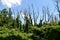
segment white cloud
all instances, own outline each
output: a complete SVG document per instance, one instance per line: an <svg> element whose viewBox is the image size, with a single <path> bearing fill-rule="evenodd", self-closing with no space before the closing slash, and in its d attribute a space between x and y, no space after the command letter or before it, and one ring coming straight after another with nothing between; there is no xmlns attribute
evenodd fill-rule
<svg viewBox="0 0 60 40"><path fill-rule="evenodd" d="M5 5L10 8L14 5L16 6L21 5L21 1L23 0L1 0L2 4Z"/></svg>

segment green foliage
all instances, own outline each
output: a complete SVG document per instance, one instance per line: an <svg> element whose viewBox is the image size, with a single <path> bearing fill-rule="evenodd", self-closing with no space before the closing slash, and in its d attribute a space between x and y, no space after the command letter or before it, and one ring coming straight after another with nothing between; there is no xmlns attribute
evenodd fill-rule
<svg viewBox="0 0 60 40"><path fill-rule="evenodd" d="M15 28L11 29L4 27L0 27L0 39L6 40L5 39L7 40L9 37L9 40L12 40L10 39L15 40L13 39L19 40L17 39L24 40L59 40L60 38L59 39L60 35L60 28L59 30L60 27L58 26L52 26L48 27L47 25L47 27L43 27L42 25L42 27L32 26L31 29L32 32L28 33L22 32L18 29L20 28ZM55 27L55 28L54 29L54 27Z"/></svg>
<svg viewBox="0 0 60 40"><path fill-rule="evenodd" d="M7 9L3 9L0 13L0 40L60 40L60 25L58 25L59 22L54 21L56 22L52 22L44 24L42 23L43 21L41 19L39 25L36 26L34 25L33 24L31 16L31 14L30 14L28 19L28 16L25 12L24 16L25 14L24 18L24 22L26 23L22 24L22 22L20 18L19 12L17 12L17 17L15 18L12 17L12 13L11 9L9 9L9 13Z"/></svg>

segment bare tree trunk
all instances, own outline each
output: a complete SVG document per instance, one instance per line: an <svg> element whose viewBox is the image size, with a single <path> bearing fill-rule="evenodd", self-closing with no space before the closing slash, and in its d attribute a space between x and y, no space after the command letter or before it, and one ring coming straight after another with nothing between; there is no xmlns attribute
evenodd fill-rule
<svg viewBox="0 0 60 40"><path fill-rule="evenodd" d="M59 0L54 1L56 2L56 7L59 14L59 22L60 20L60 13L59 4Z"/></svg>
<svg viewBox="0 0 60 40"><path fill-rule="evenodd" d="M45 18L45 24L47 22L46 19L46 8L44 7L42 9L44 19L43 17L44 20Z"/></svg>
<svg viewBox="0 0 60 40"><path fill-rule="evenodd" d="M32 4L33 13L34 25L37 25L37 21L39 16L39 10L37 14L34 12L34 8Z"/></svg>

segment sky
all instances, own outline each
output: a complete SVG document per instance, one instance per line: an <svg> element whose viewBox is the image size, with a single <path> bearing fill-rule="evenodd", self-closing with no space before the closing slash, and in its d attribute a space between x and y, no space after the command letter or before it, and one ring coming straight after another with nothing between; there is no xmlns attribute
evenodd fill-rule
<svg viewBox="0 0 60 40"><path fill-rule="evenodd" d="M28 9L29 6L31 10L32 8L31 9L33 3L33 5L35 11L39 9L39 11L41 11L43 6L47 7L47 5L50 9L51 11L53 9L54 11L54 4L53 0L12 0L14 1L10 0L1 0L0 3L0 10L6 8L10 8L18 10L24 9Z"/></svg>
<svg viewBox="0 0 60 40"><path fill-rule="evenodd" d="M5 9L3 8L8 8L6 9L10 8L15 10L19 10L28 9L29 6L31 11L32 11L32 3L33 5L33 6L36 13L39 9L41 15L42 13L42 7L47 7L48 5L50 12L53 12L55 9L55 4L53 0L1 0L0 3L0 10Z"/></svg>
<svg viewBox="0 0 60 40"><path fill-rule="evenodd" d="M8 8L21 9L28 8L29 5L31 8L32 3L34 5L34 9L38 9L39 8L40 9L44 6L48 6L52 9L54 6L54 4L52 0L16 0L18 1L14 0L13 1L11 0L7 0L9 1L6 0L1 0L0 3L0 9L7 8ZM6 2L4 1L8 1Z"/></svg>

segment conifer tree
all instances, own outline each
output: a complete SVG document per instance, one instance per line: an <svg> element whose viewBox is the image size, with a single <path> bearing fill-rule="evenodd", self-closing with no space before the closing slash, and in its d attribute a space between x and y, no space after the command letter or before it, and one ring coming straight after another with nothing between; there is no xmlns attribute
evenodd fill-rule
<svg viewBox="0 0 60 40"><path fill-rule="evenodd" d="M12 18L12 12L10 7L9 10L9 18Z"/></svg>

